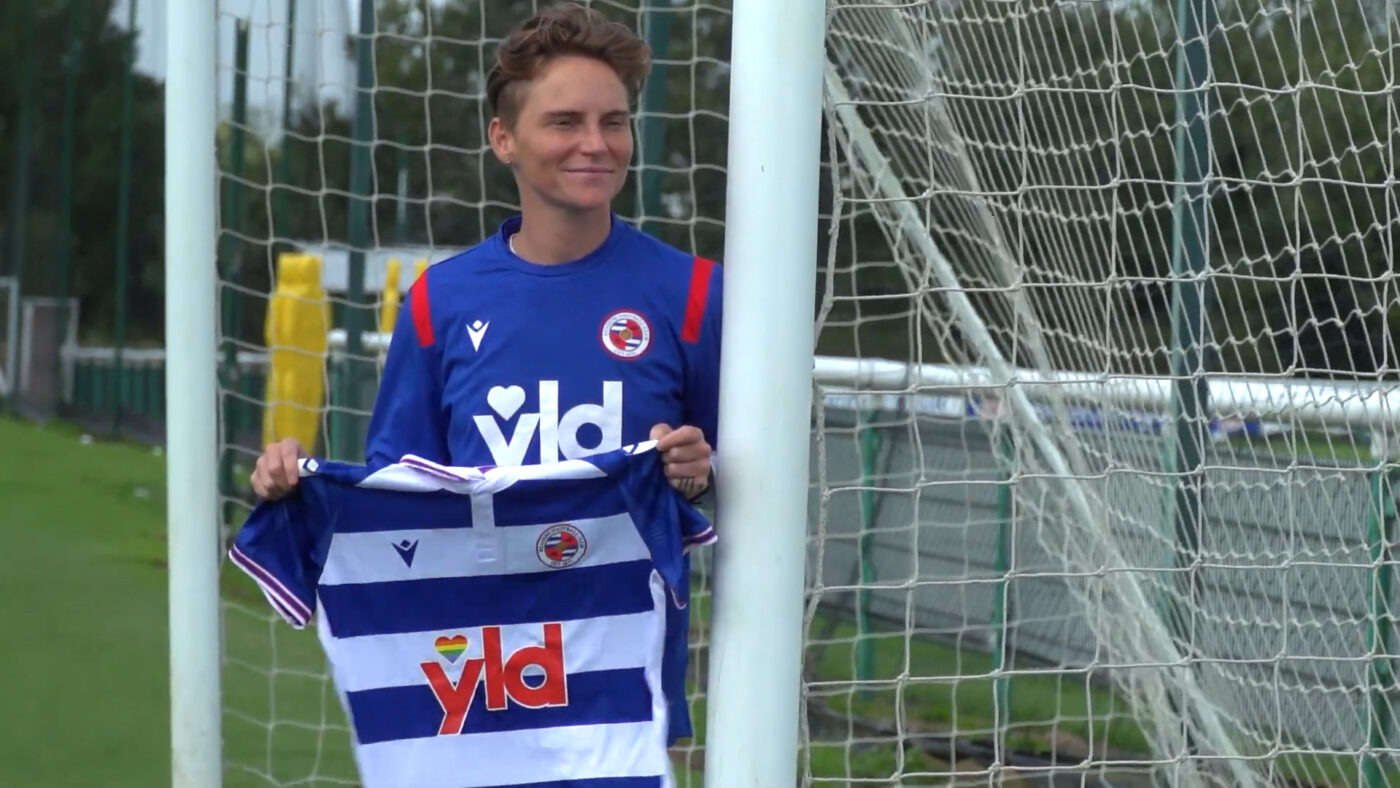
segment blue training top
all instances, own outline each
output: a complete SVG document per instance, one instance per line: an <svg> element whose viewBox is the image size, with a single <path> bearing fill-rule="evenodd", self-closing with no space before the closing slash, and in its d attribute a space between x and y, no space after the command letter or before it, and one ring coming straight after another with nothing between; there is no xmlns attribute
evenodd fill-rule
<svg viewBox="0 0 1400 788"><path fill-rule="evenodd" d="M532 264L509 251L508 239L521 225L517 215L479 245L429 268L412 286L395 327L369 429L367 452L370 465L391 463L410 453L447 465L476 466L537 464L577 458L648 440L653 424L696 425L716 447L722 284L722 268L712 261L681 252L613 217L610 235L598 249L575 261L553 265Z"/></svg>

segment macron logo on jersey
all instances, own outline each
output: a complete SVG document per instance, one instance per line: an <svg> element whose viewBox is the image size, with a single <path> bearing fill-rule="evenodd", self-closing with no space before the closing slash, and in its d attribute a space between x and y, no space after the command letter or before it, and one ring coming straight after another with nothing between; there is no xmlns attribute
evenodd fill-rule
<svg viewBox="0 0 1400 788"><path fill-rule="evenodd" d="M479 350L483 339L489 326L489 321L484 322L479 319L467 325L467 331L474 350Z"/></svg>
<svg viewBox="0 0 1400 788"><path fill-rule="evenodd" d="M404 539L393 545L396 550L404 562L406 566L411 567L418 544L417 540L412 540Z"/></svg>
<svg viewBox="0 0 1400 788"><path fill-rule="evenodd" d="M621 449L623 386L622 381L603 381L601 404L584 403L562 412L559 406L559 380L543 380L538 383L539 412L520 412L527 399L525 388L517 385L492 387L488 392L487 403L493 413L474 416L474 421L497 466L523 465L534 435L539 434L539 464L555 463L561 459L577 459L593 454ZM580 442L579 432L586 425L596 425L601 435L598 445L586 446Z"/></svg>

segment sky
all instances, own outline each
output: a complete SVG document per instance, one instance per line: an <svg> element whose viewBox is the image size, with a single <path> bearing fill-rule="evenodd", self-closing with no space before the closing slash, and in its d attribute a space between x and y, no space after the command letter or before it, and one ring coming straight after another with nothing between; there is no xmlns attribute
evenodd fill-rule
<svg viewBox="0 0 1400 788"><path fill-rule="evenodd" d="M218 68L220 108L227 113L232 99L235 23L240 18L249 22L249 69L248 92L249 116L252 125L269 137L275 137L280 124L285 68L288 0L218 0ZM345 35L358 27L358 3L354 0L301 0L297 1L293 100L295 105L317 94L323 101L338 101L348 108L355 74L353 55L344 47ZM126 28L131 3L136 2L136 28L139 32L137 70L163 81L167 65L165 61L166 10L170 2L190 2L195 0L115 0L112 22Z"/></svg>

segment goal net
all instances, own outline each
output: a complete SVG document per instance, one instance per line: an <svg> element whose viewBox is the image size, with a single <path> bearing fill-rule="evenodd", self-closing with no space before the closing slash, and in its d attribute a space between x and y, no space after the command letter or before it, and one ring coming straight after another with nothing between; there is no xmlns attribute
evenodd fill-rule
<svg viewBox="0 0 1400 788"><path fill-rule="evenodd" d="M1329 0L1301 4L1012 0L829 0L808 577L799 768L802 785L1166 784L1170 785L1400 785L1395 756L1393 582L1396 332L1400 303L1393 271L1396 21L1384 4ZM243 480L264 440L298 433L327 455L356 460L379 369L384 320L419 268L478 241L514 210L514 188L485 143L484 71L501 36L537 3L375 1L367 115L354 122L358 3L297 3L289 36L286 2L252 0L221 15L220 76L230 99L220 138L223 473L227 528L236 528L251 501ZM644 32L658 61L638 111L636 173L616 205L621 214L667 241L706 256L723 256L729 3L595 1L592 5ZM266 613L254 589L231 574L225 585L225 776L229 785L355 785L347 724L312 632L294 632ZM704 721L707 560L697 560L691 692L694 718ZM704 733L672 753L681 785L702 785ZM302 370L285 386L267 376L279 359Z"/></svg>

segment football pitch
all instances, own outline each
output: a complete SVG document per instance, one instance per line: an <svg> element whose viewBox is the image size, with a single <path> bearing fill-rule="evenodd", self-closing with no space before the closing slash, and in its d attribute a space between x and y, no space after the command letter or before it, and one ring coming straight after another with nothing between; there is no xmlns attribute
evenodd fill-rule
<svg viewBox="0 0 1400 788"><path fill-rule="evenodd" d="M0 615L11 635L0 661L0 693L15 724L0 741L0 785L139 787L169 785L164 458L149 446L84 441L79 429L55 422L44 427L0 418L0 443L10 448L0 460L0 531L6 538L0 561ZM257 589L235 572L224 572L225 615L224 727L227 786L265 785L317 776L342 785L353 779L343 719L332 689L321 677L322 659L313 635L269 620ZM886 692L826 699L826 707L871 718L892 718L897 703L928 729L988 730L993 724L990 681L971 678L907 689L902 704ZM829 746L814 746L810 763L814 776L876 776L904 769L940 771L947 766L921 753L898 754L893 742L849 746L846 731L812 732ZM1112 702L1078 686L1018 684L1012 705L1057 726L1057 736L1072 735L1091 703ZM984 673L986 656L919 642L910 653L923 675ZM847 673L854 662L844 624L835 626L829 646L809 645L808 656L820 677ZM897 675L905 663L905 637L892 631L877 647L877 668ZM699 753L688 760L679 754L681 782L698 786ZM1120 723L1109 738L1123 730L1130 745L1141 741ZM704 703L694 704L694 717L703 726ZM1021 730L1028 739L1037 738L1033 724Z"/></svg>
<svg viewBox="0 0 1400 788"><path fill-rule="evenodd" d="M0 417L0 444L10 448L0 463L0 529L5 545L0 554L0 615L10 634L0 656L0 694L11 723L0 741L0 786L143 788L170 784L167 594L165 563L165 465L161 454L147 446L85 442L78 429L54 422L44 428ZM345 785L350 773L348 745L333 695L319 677L321 661L313 634L266 621L257 589L233 572L225 572L226 638L224 745L227 760L252 768L227 772L225 786L271 785L255 772L271 768L282 780L319 774ZM324 704L332 716L326 729L307 732L294 723L315 718ZM293 723L276 729L276 763L270 756L268 719ZM259 616L239 614L240 602Z"/></svg>
<svg viewBox="0 0 1400 788"><path fill-rule="evenodd" d="M80 443L80 432L58 423L44 428L0 418L0 444L8 447L0 461L0 618L9 634L0 655L0 692L8 721L0 741L0 785L59 787L97 786L145 788L169 784L169 752L166 588L164 526L164 462L148 448Z"/></svg>
<svg viewBox="0 0 1400 788"><path fill-rule="evenodd" d="M0 655L0 695L10 723L0 742L0 786L147 788L169 784L168 665L164 458L149 446L85 441L78 429L54 422L46 427L0 418L0 443L10 448L0 461L0 618L10 635ZM989 655L891 631L876 633L872 682L865 693L822 695L823 680L849 681L855 667L854 630L845 618L829 621L820 616L810 630L806 651L811 749L799 769L826 784L943 774L937 785L986 784L985 764L965 747L986 748L998 723ZM225 657L223 681L225 786L354 785L347 732L314 635L270 619L257 588L226 564L223 581ZM1006 780L1009 785L1044 785L1047 772L1071 772L1086 748L1145 753L1146 740L1113 694L1079 676L1017 678L1011 688L1006 745L1013 751L1042 759L1040 779ZM1305 784L1350 784L1348 764L1313 763ZM676 751L680 784L700 788L703 755ZM1102 775L1102 785L1140 785L1135 777ZM704 728L703 699L691 705L697 727ZM694 620L703 626L706 599L696 599ZM946 780L949 771L968 772L968 782ZM934 680L900 680L912 674Z"/></svg>

